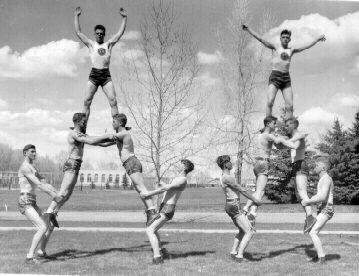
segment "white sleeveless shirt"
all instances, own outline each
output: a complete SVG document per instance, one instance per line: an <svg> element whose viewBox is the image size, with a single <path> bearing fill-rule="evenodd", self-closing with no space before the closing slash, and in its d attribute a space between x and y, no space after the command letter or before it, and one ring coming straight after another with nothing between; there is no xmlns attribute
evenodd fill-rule
<svg viewBox="0 0 359 276"><path fill-rule="evenodd" d="M272 61L273 65L273 70L279 71L282 72L289 72L289 70L292 54L292 49L285 49L280 45L276 45L276 49L274 50L273 51L273 57Z"/></svg>
<svg viewBox="0 0 359 276"><path fill-rule="evenodd" d="M89 47L90 51L90 54L92 62L92 68L101 69L107 69L109 68L111 53L109 49L109 43L111 42L110 40L101 44L101 45L96 42L90 40L91 46L93 47Z"/></svg>

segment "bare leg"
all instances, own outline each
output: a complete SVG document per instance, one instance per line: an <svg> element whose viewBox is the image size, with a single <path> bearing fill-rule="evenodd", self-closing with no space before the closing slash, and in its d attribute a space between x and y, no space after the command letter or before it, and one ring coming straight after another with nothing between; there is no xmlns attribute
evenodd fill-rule
<svg viewBox="0 0 359 276"><path fill-rule="evenodd" d="M272 110L276 96L278 89L275 85L271 83L268 87L267 102L266 116L271 116L272 114Z"/></svg>
<svg viewBox="0 0 359 276"><path fill-rule="evenodd" d="M231 252L229 253L237 255L238 253L238 248L242 239L243 239L243 235L244 235L240 230L235 237Z"/></svg>
<svg viewBox="0 0 359 276"><path fill-rule="evenodd" d="M86 115L86 116L87 123L90 115L90 107L94 96L98 88L98 86L96 86L90 81L88 81L87 84L87 90L85 96L83 111Z"/></svg>
<svg viewBox="0 0 359 276"><path fill-rule="evenodd" d="M258 175L256 182L256 190L253 194L253 198L254 197L257 199L261 200L264 194L264 190L267 183L268 177L267 175ZM253 201L249 200L248 200L246 205L243 209L248 212L249 211L255 215L258 208L258 206L253 205Z"/></svg>
<svg viewBox="0 0 359 276"><path fill-rule="evenodd" d="M146 233L148 237L152 247L154 255L154 258L159 257L161 256L160 247L161 245L159 237L158 230L168 221L166 217L162 214L161 214L159 219L155 220L146 230Z"/></svg>
<svg viewBox="0 0 359 276"><path fill-rule="evenodd" d="M300 198L300 200L307 199L309 199L307 192L307 176L304 174L299 174L301 175L296 175L295 180L296 184L296 188ZM306 205L308 206L303 206L304 209L307 217L311 215L312 215L312 209L311 205Z"/></svg>
<svg viewBox="0 0 359 276"><path fill-rule="evenodd" d="M112 81L110 81L104 86L103 87L103 91L107 97L108 100L111 108L111 112L113 118L115 116L113 115L119 114L118 108L117 105L116 94Z"/></svg>
<svg viewBox="0 0 359 276"><path fill-rule="evenodd" d="M24 214L29 221L37 228L37 231L33 237L30 249L27 255L27 258L33 258L35 254L36 249L40 243L46 232L48 227L44 221L41 217L41 212L37 211L34 208L30 208L26 210Z"/></svg>
<svg viewBox="0 0 359 276"><path fill-rule="evenodd" d="M320 214L317 216L317 220L311 231L309 233L311 240L312 240L315 247L316 248L318 257L325 257L325 255L321 241L318 236L319 233L323 228L328 220L329 220L328 217L322 214Z"/></svg>
<svg viewBox="0 0 359 276"><path fill-rule="evenodd" d="M240 231L244 233L240 235L238 235L238 240L240 240L240 242L237 255L236 257L239 258L243 258L244 251L248 245L253 235L253 232L252 232L248 222L244 214L241 215L237 217L236 218L236 222Z"/></svg>
<svg viewBox="0 0 359 276"><path fill-rule="evenodd" d="M282 92L283 94L283 98L285 102L286 114L286 119L292 118L293 116L293 92L291 87L287 87L289 88L285 88Z"/></svg>
<svg viewBox="0 0 359 276"><path fill-rule="evenodd" d="M131 173L130 177L134 185L135 190L139 193L143 190L143 191L147 191L147 189L145 185L144 186L144 181L142 173L138 172L136 172L132 174ZM152 198L150 197L147 198L142 200L146 208L146 210L153 209L155 209Z"/></svg>
<svg viewBox="0 0 359 276"><path fill-rule="evenodd" d="M43 254L46 252L46 247L51 235L54 228L52 225L50 225L42 239L40 245L40 250L39 248L38 253Z"/></svg>
<svg viewBox="0 0 359 276"><path fill-rule="evenodd" d="M68 201L73 192L75 186L77 182L78 176L78 174L74 174L70 173L68 174L72 174L73 180L72 178L72 182L68 188L66 192L65 190L64 193L62 193L63 196L64 194L64 198L58 205L55 209L54 212L58 212L63 205ZM60 195L61 193L61 191L60 190Z"/></svg>

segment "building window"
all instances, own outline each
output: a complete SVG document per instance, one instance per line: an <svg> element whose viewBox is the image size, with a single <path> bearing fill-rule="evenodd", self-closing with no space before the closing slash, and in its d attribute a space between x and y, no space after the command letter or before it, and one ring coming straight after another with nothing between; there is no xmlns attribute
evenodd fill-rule
<svg viewBox="0 0 359 276"><path fill-rule="evenodd" d="M83 172L80 176L80 182L83 183L84 181L84 176Z"/></svg>
<svg viewBox="0 0 359 276"><path fill-rule="evenodd" d="M98 174L95 174L94 179L94 183L97 183L98 181Z"/></svg>
<svg viewBox="0 0 359 276"><path fill-rule="evenodd" d="M91 174L88 174L87 177L87 182L90 183L91 183Z"/></svg>
<svg viewBox="0 0 359 276"><path fill-rule="evenodd" d="M119 178L120 178L119 174L117 174L115 179L115 183L119 183Z"/></svg>
<svg viewBox="0 0 359 276"><path fill-rule="evenodd" d="M103 183L105 183L105 178L106 178L105 174L102 174L101 181Z"/></svg>
<svg viewBox="0 0 359 276"><path fill-rule="evenodd" d="M109 176L109 182L112 183L113 178L111 173Z"/></svg>

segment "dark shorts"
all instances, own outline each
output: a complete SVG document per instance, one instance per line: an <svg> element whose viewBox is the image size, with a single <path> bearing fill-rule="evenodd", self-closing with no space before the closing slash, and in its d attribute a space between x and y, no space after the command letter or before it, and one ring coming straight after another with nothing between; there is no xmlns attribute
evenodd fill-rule
<svg viewBox="0 0 359 276"><path fill-rule="evenodd" d="M328 217L329 220L333 217L334 213L334 208L333 204L327 203L328 202L323 202L322 204L317 207L317 215L321 214L319 213L323 214Z"/></svg>
<svg viewBox="0 0 359 276"><path fill-rule="evenodd" d="M260 176L258 175L263 175L268 176L269 170L269 162L264 160L257 160L254 166L253 170L256 177Z"/></svg>
<svg viewBox="0 0 359 276"><path fill-rule="evenodd" d="M138 172L142 173L142 165L140 161L138 160L136 156L132 156L126 160L123 164L123 166L125 169L128 175L130 175L134 173Z"/></svg>
<svg viewBox="0 0 359 276"><path fill-rule="evenodd" d="M272 84L277 88L283 91L285 89L289 87L291 87L291 79L289 73L290 72L282 72L274 70L273 70L269 78L269 82L268 85L271 84Z"/></svg>
<svg viewBox="0 0 359 276"><path fill-rule="evenodd" d="M20 195L18 203L18 208L21 214L24 214L26 210L30 208L34 208L37 212L37 213L42 214L42 210L37 206L36 201L36 195L29 193L20 193Z"/></svg>
<svg viewBox="0 0 359 276"><path fill-rule="evenodd" d="M227 199L226 203L225 208L226 213L233 219L234 219L243 214L245 214L245 211L241 209L240 202L239 198L237 199Z"/></svg>
<svg viewBox="0 0 359 276"><path fill-rule="evenodd" d="M159 211L159 213L163 214L166 218L166 219L171 220L173 218L175 211L175 204L169 204L161 203Z"/></svg>
<svg viewBox="0 0 359 276"><path fill-rule="evenodd" d="M293 163L292 164L292 170L291 175L292 177L296 177L298 175L309 175L309 168L305 161L304 160L300 160Z"/></svg>
<svg viewBox="0 0 359 276"><path fill-rule="evenodd" d="M109 69L100 69L92 68L92 69L89 76L89 80L96 86L105 86L108 82L112 81Z"/></svg>
<svg viewBox="0 0 359 276"><path fill-rule="evenodd" d="M78 174L81 166L82 160L78 159L76 159L68 158L66 162L64 163L63 168L63 172L68 172L76 174Z"/></svg>

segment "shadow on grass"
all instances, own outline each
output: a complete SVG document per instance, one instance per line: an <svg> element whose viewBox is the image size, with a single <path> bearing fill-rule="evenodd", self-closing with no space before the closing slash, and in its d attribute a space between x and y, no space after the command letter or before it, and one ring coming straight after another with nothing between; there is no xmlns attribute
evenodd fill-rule
<svg viewBox="0 0 359 276"><path fill-rule="evenodd" d="M207 254L212 254L216 252L217 251L189 251L191 252L179 253L170 253L166 252L166 256L164 256L164 259L171 259L186 258L190 256L203 256Z"/></svg>

